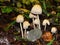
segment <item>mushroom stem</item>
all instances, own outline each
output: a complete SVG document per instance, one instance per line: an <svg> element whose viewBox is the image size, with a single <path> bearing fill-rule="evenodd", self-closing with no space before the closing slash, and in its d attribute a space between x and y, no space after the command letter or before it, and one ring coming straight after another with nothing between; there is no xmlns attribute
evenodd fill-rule
<svg viewBox="0 0 60 45"><path fill-rule="evenodd" d="M37 15L37 17L39 21L39 26L38 26L41 31L40 22L39 15Z"/></svg>
<svg viewBox="0 0 60 45"><path fill-rule="evenodd" d="M33 26L35 30L34 18L32 19L33 21Z"/></svg>
<svg viewBox="0 0 60 45"><path fill-rule="evenodd" d="M44 31L46 31L46 26L45 24Z"/></svg>
<svg viewBox="0 0 60 45"><path fill-rule="evenodd" d="M23 39L23 33L22 24L20 23L21 31L22 37Z"/></svg>
<svg viewBox="0 0 60 45"><path fill-rule="evenodd" d="M28 37L26 35L27 33L26 28L24 32L25 37Z"/></svg>

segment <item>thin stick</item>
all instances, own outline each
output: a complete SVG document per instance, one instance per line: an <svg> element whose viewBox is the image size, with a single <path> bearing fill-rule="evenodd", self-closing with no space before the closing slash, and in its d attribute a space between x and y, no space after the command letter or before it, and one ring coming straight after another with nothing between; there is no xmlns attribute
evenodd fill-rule
<svg viewBox="0 0 60 45"><path fill-rule="evenodd" d="M37 17L39 21L39 28L41 31L40 20L38 14Z"/></svg>
<svg viewBox="0 0 60 45"><path fill-rule="evenodd" d="M33 26L35 30L34 18L32 19L33 21Z"/></svg>
<svg viewBox="0 0 60 45"><path fill-rule="evenodd" d="M21 31L22 37L23 39L23 33L22 24L20 23Z"/></svg>

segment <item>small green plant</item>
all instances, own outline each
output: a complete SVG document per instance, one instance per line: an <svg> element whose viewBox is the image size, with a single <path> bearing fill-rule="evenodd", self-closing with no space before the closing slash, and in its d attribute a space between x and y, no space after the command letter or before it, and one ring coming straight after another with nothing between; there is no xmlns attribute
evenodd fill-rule
<svg viewBox="0 0 60 45"><path fill-rule="evenodd" d="M10 27L16 23L15 19L14 21L9 24L11 25L9 25L4 29L5 31L9 30Z"/></svg>
<svg viewBox="0 0 60 45"><path fill-rule="evenodd" d="M13 11L13 8L8 6L3 6L1 9L2 13L7 13L7 14Z"/></svg>
<svg viewBox="0 0 60 45"><path fill-rule="evenodd" d="M54 43L55 38L54 38L46 45L52 45L53 41Z"/></svg>

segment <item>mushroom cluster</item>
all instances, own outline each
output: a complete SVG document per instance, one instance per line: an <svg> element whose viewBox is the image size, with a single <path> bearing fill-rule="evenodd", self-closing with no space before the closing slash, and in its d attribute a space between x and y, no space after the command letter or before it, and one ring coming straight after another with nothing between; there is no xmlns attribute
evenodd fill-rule
<svg viewBox="0 0 60 45"><path fill-rule="evenodd" d="M53 36L52 35L51 32L53 33L56 33L57 32L57 28L56 27L53 27L51 28L51 32L46 32L42 35L42 31L41 31L40 18L39 18L39 15L41 15L42 14L42 9L41 6L37 4L33 6L29 15L30 18L32 18L32 24L33 24L33 27L34 29L31 30L31 31L27 31L27 29L30 26L30 23L28 21L24 21L24 16L23 15L19 15L17 16L16 21L17 23L20 23L20 29L21 29L22 38L27 38L28 40L30 40L30 41L35 41L40 38L41 36L42 35L42 38L44 39L44 41L51 41ZM50 25L50 22L49 19L45 19L43 21L42 24L44 26L44 31L46 31L47 25ZM23 31L23 29L25 30ZM38 25L36 26L36 25ZM23 33L24 32L24 33Z"/></svg>
<svg viewBox="0 0 60 45"><path fill-rule="evenodd" d="M41 6L37 4L32 7L31 12L32 14L35 14L35 15L32 15L30 14L30 16L28 17L33 18L33 25L34 25L34 29L35 29L35 25L34 24L35 23L35 21L37 22L36 24L37 24L39 29L41 29L41 27L40 27L40 19L39 19L39 15L42 14L42 9ZM36 20L34 20L34 18L37 19L37 21ZM38 21L38 22L37 21Z"/></svg>

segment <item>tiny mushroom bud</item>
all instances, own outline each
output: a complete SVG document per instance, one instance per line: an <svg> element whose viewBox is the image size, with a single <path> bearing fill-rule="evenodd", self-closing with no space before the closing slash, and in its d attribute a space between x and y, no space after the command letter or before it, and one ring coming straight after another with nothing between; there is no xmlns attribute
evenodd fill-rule
<svg viewBox="0 0 60 45"><path fill-rule="evenodd" d="M56 27L52 27L51 30L52 33L56 33L57 29Z"/></svg>
<svg viewBox="0 0 60 45"><path fill-rule="evenodd" d="M48 19L44 19L42 24L44 27L45 25L44 30L46 30L46 25L50 25L50 23Z"/></svg>
<svg viewBox="0 0 60 45"><path fill-rule="evenodd" d="M16 19L16 22L19 23L24 21L24 19L23 15L18 15Z"/></svg>
<svg viewBox="0 0 60 45"><path fill-rule="evenodd" d="M24 33L24 37L27 38L27 33L26 29L27 29L29 25L30 27L30 23L28 21L24 21L26 22L23 22L23 28L25 29Z"/></svg>
<svg viewBox="0 0 60 45"><path fill-rule="evenodd" d="M26 22L23 22L23 28L25 29L29 28L27 27L31 25L30 24L28 21L24 21Z"/></svg>
<svg viewBox="0 0 60 45"><path fill-rule="evenodd" d="M29 17L32 18L36 18L36 16L31 13L30 13Z"/></svg>

